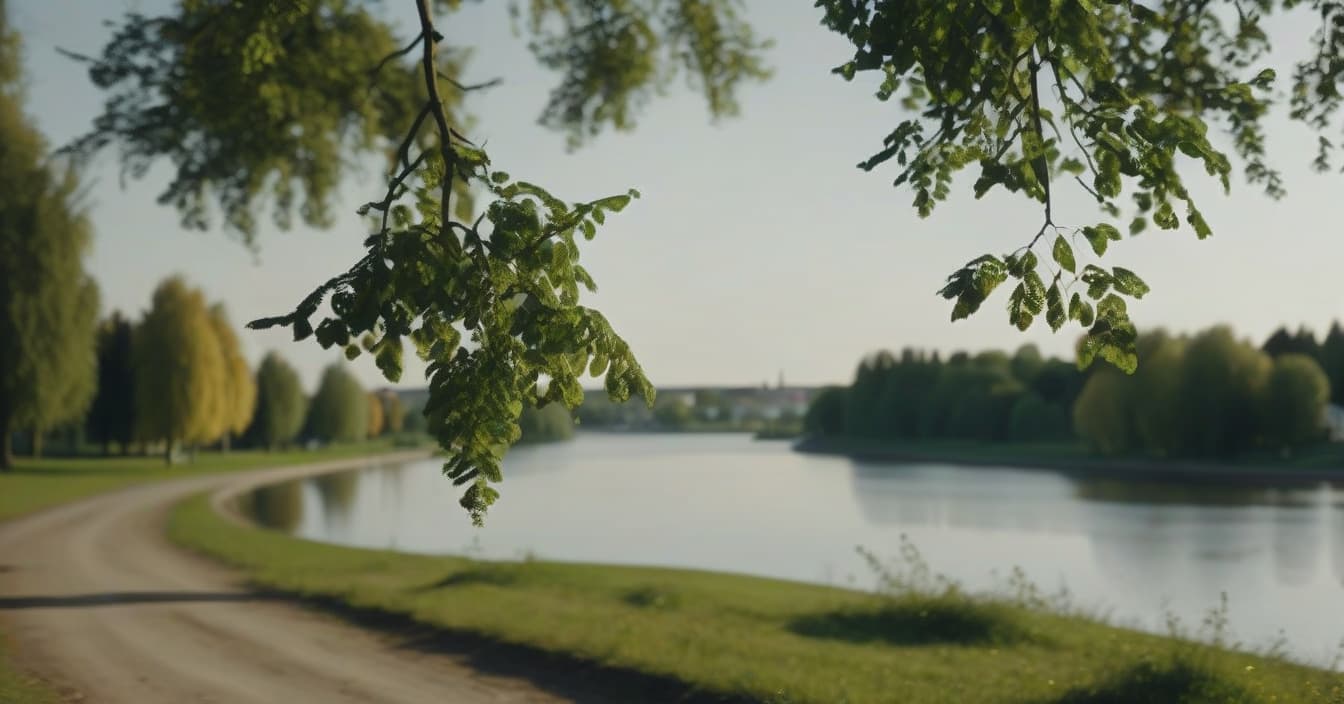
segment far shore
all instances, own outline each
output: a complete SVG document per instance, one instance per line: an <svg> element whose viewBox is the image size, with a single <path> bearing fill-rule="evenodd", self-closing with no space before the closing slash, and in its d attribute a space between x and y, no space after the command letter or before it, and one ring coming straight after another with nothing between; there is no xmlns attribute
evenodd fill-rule
<svg viewBox="0 0 1344 704"><path fill-rule="evenodd" d="M1262 457L1248 458L1225 462L1180 460L1140 457L1104 457L1091 454L1081 446L1068 443L1043 444L918 442L910 443L890 443L851 439L805 437L794 444L795 451L812 454L844 456L860 461L892 464L937 463L1047 471L1082 477L1157 482L1225 484L1277 486L1328 483L1344 484L1344 445L1323 445L1280 460Z"/></svg>

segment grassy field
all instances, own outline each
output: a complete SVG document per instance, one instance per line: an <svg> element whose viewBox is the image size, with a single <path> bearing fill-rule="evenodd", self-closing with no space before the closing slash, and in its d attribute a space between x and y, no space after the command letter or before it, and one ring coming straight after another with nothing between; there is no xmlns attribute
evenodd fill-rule
<svg viewBox="0 0 1344 704"><path fill-rule="evenodd" d="M257 451L235 451L225 454L210 452L199 453L195 461L166 467L160 457L95 457L30 459L19 458L13 471L0 474L0 521L66 502L139 483L178 478L185 476L315 462L401 449L390 439L332 446L312 451L267 452ZM14 669L5 653L6 644L0 641L0 704L45 704L60 700L49 688Z"/></svg>
<svg viewBox="0 0 1344 704"><path fill-rule="evenodd" d="M227 453L200 452L195 461L168 466L157 456L49 458L35 460L19 457L12 472L0 472L0 521L65 502L143 482L179 478L184 476L297 464L364 455L397 449L392 440L381 440L330 446L316 450L272 452L241 450Z"/></svg>
<svg viewBox="0 0 1344 704"><path fill-rule="evenodd" d="M168 528L175 541L240 566L260 585L303 596L359 618L419 630L413 641L425 647L460 648L465 638L471 652L499 652L520 673L546 668L601 673L609 680L641 682L642 700L801 702L1010 702L1027 704L1344 702L1341 676L1264 657L1239 654L1026 608L1021 600L986 600L927 590L880 596L805 584L696 571L523 561L499 563L364 550L314 543L230 521L213 512L205 497L196 497L175 509Z"/></svg>

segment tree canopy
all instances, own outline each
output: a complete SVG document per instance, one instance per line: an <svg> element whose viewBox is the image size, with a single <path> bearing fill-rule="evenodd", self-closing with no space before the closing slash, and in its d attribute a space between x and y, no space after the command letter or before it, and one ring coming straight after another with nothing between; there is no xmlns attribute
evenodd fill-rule
<svg viewBox="0 0 1344 704"><path fill-rule="evenodd" d="M215 324L202 291L189 286L181 277L169 277L154 290L151 304L134 338L136 421L141 439L163 441L166 461L171 462L174 449L179 443L196 444L212 442L219 438L227 424L225 420L229 407L227 386L230 374L224 348L219 340Z"/></svg>
<svg viewBox="0 0 1344 704"><path fill-rule="evenodd" d="M351 442L364 439L370 429L368 416L370 404L367 394L353 375L342 364L332 364L325 369L309 407L307 423L308 432L314 437L325 442Z"/></svg>
<svg viewBox="0 0 1344 704"><path fill-rule="evenodd" d="M262 360L256 372L256 387L257 391L256 410L249 433L253 441L269 449L274 449L287 444L294 439L302 428L307 414L307 402L298 373L276 351L270 351Z"/></svg>
<svg viewBox="0 0 1344 704"><path fill-rule="evenodd" d="M232 436L238 435L245 431L252 420L256 404L256 388L250 367L242 352L240 344L222 304L216 304L210 308L210 321L223 358L225 379L218 401L220 407L216 417L219 425L216 436L222 439L226 449Z"/></svg>
<svg viewBox="0 0 1344 704"><path fill-rule="evenodd" d="M92 230L78 199L79 183L73 170L47 157L45 143L23 110L19 38L10 30L0 2L0 165L0 303L0 470L11 467L10 437L18 428L32 432L35 450L39 449L43 432L59 424L79 420L92 398L95 384L95 336L98 307L98 288L83 268Z"/></svg>
<svg viewBox="0 0 1344 704"><path fill-rule="evenodd" d="M388 379L397 381L407 338L429 367L428 426L449 455L444 471L466 489L461 502L478 521L495 498L501 453L516 439L522 407L547 402L580 403L579 376L602 376L615 399L654 394L632 353L600 313L579 304L579 289L596 287L578 261L577 236L588 239L637 192L572 203L499 170L468 136L465 97L478 88L462 81L462 47L448 47L434 20L459 7L460 0L414 0L418 21L410 36L397 36L390 21L363 4L334 0L306 3L183 0L165 17L127 16L99 56L81 58L108 99L91 132L70 145L76 155L116 146L130 175L141 176L159 159L175 169L161 200L178 208L188 226L205 227L213 203L229 228L251 242L265 198L278 224L288 226L294 212L313 225L329 223L330 200L344 164L363 154L382 153L389 168L387 190L358 209L374 219L365 257L317 288L289 313L253 322L256 327L289 326L296 337L344 347L350 357L369 350ZM1277 76L1262 66L1269 43L1263 17L1299 6L1296 0L1112 2L817 0L823 26L849 39L854 51L835 70L846 79L870 71L880 78L879 100L899 98L905 113L861 169L896 162L895 184L914 191L914 207L925 216L950 195L954 175L973 168L977 197L999 187L1041 204L1042 225L1006 254L984 254L951 274L940 295L952 302L953 321L974 314L997 287L1010 281L1008 321L1024 331L1040 317L1055 331L1072 321L1087 331L1079 359L1084 366L1098 356L1131 373L1137 364L1137 332L1125 303L1149 291L1135 271L1100 263L1122 232L1186 227L1202 239L1212 233L1185 180L1189 163L1229 189L1235 167L1272 197L1283 193L1282 181L1268 160L1263 124ZM735 0L532 0L520 24L538 61L559 75L541 113L542 123L562 130L575 145L607 128L630 128L638 110L679 73L693 79L715 116L734 114L739 86L766 77L765 49ZM1290 116L1318 133L1337 127L1344 4L1317 3L1321 26L1290 81ZM1099 215L1063 213L1060 192L1073 187L1095 201ZM1330 166L1334 144L1322 136L1317 166ZM1221 149L1210 126L1225 133L1232 147Z"/></svg>

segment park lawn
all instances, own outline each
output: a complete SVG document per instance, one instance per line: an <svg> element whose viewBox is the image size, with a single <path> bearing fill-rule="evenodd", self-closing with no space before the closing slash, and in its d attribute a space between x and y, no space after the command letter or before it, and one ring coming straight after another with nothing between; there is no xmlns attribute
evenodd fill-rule
<svg viewBox="0 0 1344 704"><path fill-rule="evenodd" d="M399 447L389 438L365 442L333 445L310 451L298 450L275 452L255 450L237 450L226 453L200 451L194 461L182 461L169 468L159 456L63 457L36 459L17 457L14 470L0 473L0 521L62 503L144 482L179 478L186 476L299 464L371 454L409 448Z"/></svg>
<svg viewBox="0 0 1344 704"><path fill-rule="evenodd" d="M683 693L748 701L832 704L842 702L1001 702L1041 704L1194 703L1344 702L1341 676L1275 659L1221 650L996 601L941 594L886 597L814 585L702 571L529 561L495 562L358 549L306 541L231 520L216 513L204 495L176 507L168 531L175 541L243 568L261 586L398 620L407 619L451 635L507 644L538 662L561 660L610 672L674 683Z"/></svg>

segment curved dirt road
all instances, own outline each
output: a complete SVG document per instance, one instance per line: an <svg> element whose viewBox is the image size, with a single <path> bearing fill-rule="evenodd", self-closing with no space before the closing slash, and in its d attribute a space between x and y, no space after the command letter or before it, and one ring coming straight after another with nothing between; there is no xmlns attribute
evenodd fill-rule
<svg viewBox="0 0 1344 704"><path fill-rule="evenodd" d="M349 460L301 467L201 477L144 485L94 497L0 525L0 624L20 665L55 685L68 700L140 704L188 702L318 704L345 702L565 702L526 680L484 674L473 670L462 656L429 653L400 647L389 638L299 606L265 598L242 585L238 574L171 545L162 534L168 510L178 499L205 489L235 489L267 481L369 463Z"/></svg>

